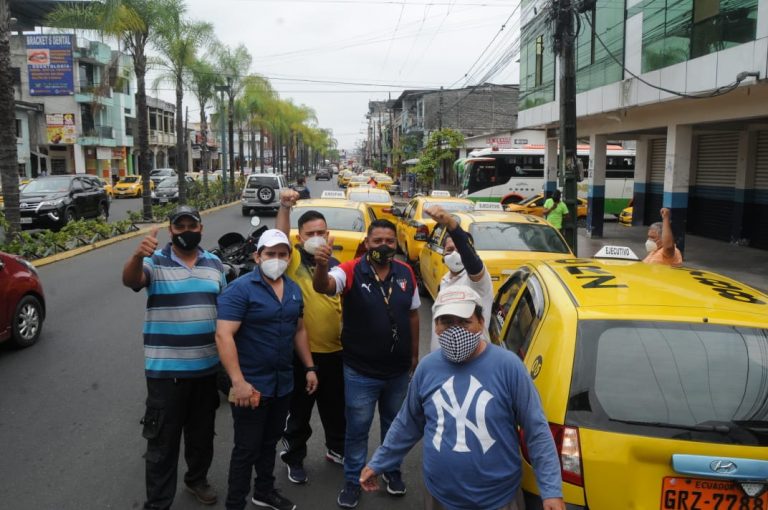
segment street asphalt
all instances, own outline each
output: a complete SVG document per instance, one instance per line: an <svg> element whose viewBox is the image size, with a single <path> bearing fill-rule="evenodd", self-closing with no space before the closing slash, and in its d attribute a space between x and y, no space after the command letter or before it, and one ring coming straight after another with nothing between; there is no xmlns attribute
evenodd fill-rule
<svg viewBox="0 0 768 510"><path fill-rule="evenodd" d="M39 268L47 299L47 316L39 343L20 352L0 345L0 508L12 510L42 509L65 510L141 508L144 498L144 461L145 440L141 437L141 420L146 396L141 333L145 302L144 293L135 293L120 284L121 267L141 238L134 238ZM306 463L310 482L302 487L289 483L279 458L276 463L277 486L303 509L336 509L336 495L343 482L343 468L325 461L322 428L316 412ZM363 495L358 509L422 509L421 443L408 456L402 468L409 493L398 499L383 492ZM215 455L208 479L219 490L219 503L210 508L224 508L229 458L232 444L232 424L229 406L223 400L217 414ZM236 205L204 217L203 245L210 248L221 234L234 230L246 234L251 225ZM204 508L183 487L184 460L181 454L178 491L173 509L193 509ZM421 317L421 355L426 354L429 343L430 298L423 298ZM315 197L323 189L335 189L335 181L309 184ZM379 443L379 428L376 422L371 432L369 456ZM129 207L139 199L126 199L112 202ZM274 225L274 217L263 217L265 224ZM161 243L168 241L168 233L161 233Z"/></svg>

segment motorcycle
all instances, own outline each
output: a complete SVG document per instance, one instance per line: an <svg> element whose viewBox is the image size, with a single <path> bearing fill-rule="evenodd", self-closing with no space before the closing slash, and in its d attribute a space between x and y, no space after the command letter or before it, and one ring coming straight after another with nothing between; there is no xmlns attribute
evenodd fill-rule
<svg viewBox="0 0 768 510"><path fill-rule="evenodd" d="M208 250L219 257L225 267L227 282L230 282L240 276L253 270L255 266L253 259L253 254L256 250L260 236L269 228L266 226L259 226L261 222L258 216L251 217L251 224L252 228L247 237L237 232L230 232L223 235L217 240L217 247Z"/></svg>

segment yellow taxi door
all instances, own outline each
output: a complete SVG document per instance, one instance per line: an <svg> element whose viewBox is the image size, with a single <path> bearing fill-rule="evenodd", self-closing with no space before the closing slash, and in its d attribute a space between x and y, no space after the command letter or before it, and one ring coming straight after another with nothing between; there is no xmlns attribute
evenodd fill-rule
<svg viewBox="0 0 768 510"><path fill-rule="evenodd" d="M440 281L445 271L444 263L442 259L443 253L443 238L445 234L444 227L437 225L431 234L426 244L419 255L419 268L423 284L432 298L435 299L437 295Z"/></svg>
<svg viewBox="0 0 768 510"><path fill-rule="evenodd" d="M407 247L408 231L409 229L408 225L414 216L417 202L413 199L408 205L404 211L403 215L398 219L397 226L397 239L399 248L403 253L407 254Z"/></svg>

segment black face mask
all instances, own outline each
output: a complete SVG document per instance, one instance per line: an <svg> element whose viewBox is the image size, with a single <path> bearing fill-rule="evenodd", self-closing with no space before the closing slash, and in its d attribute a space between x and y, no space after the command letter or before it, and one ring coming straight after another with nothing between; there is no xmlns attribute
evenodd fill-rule
<svg viewBox="0 0 768 510"><path fill-rule="evenodd" d="M394 257L396 253L395 249L390 247L387 245L381 245L369 251L369 254L372 261L378 264L383 265L389 263Z"/></svg>
<svg viewBox="0 0 768 510"><path fill-rule="evenodd" d="M198 247L201 240L201 232L189 231L185 231L181 233L172 235L172 243L178 248L182 250L189 251L193 250Z"/></svg>

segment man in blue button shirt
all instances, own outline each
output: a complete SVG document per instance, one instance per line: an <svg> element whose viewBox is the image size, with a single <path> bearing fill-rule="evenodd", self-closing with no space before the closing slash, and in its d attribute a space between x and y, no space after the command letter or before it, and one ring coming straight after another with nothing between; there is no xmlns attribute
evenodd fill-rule
<svg viewBox="0 0 768 510"><path fill-rule="evenodd" d="M301 291L297 284L283 275L291 256L289 240L282 231L273 229L264 232L260 238L254 258L259 267L230 284L219 297L216 341L221 361L233 383L230 397L234 428L234 445L230 462L229 487L226 503L226 509L241 510L245 508L252 472L256 472L252 502L256 505L277 510L293 510L297 507L275 489L273 472L277 442L281 436L288 412L293 385L293 349L306 368L306 391L311 394L317 389L317 379L303 320L303 303Z"/></svg>

